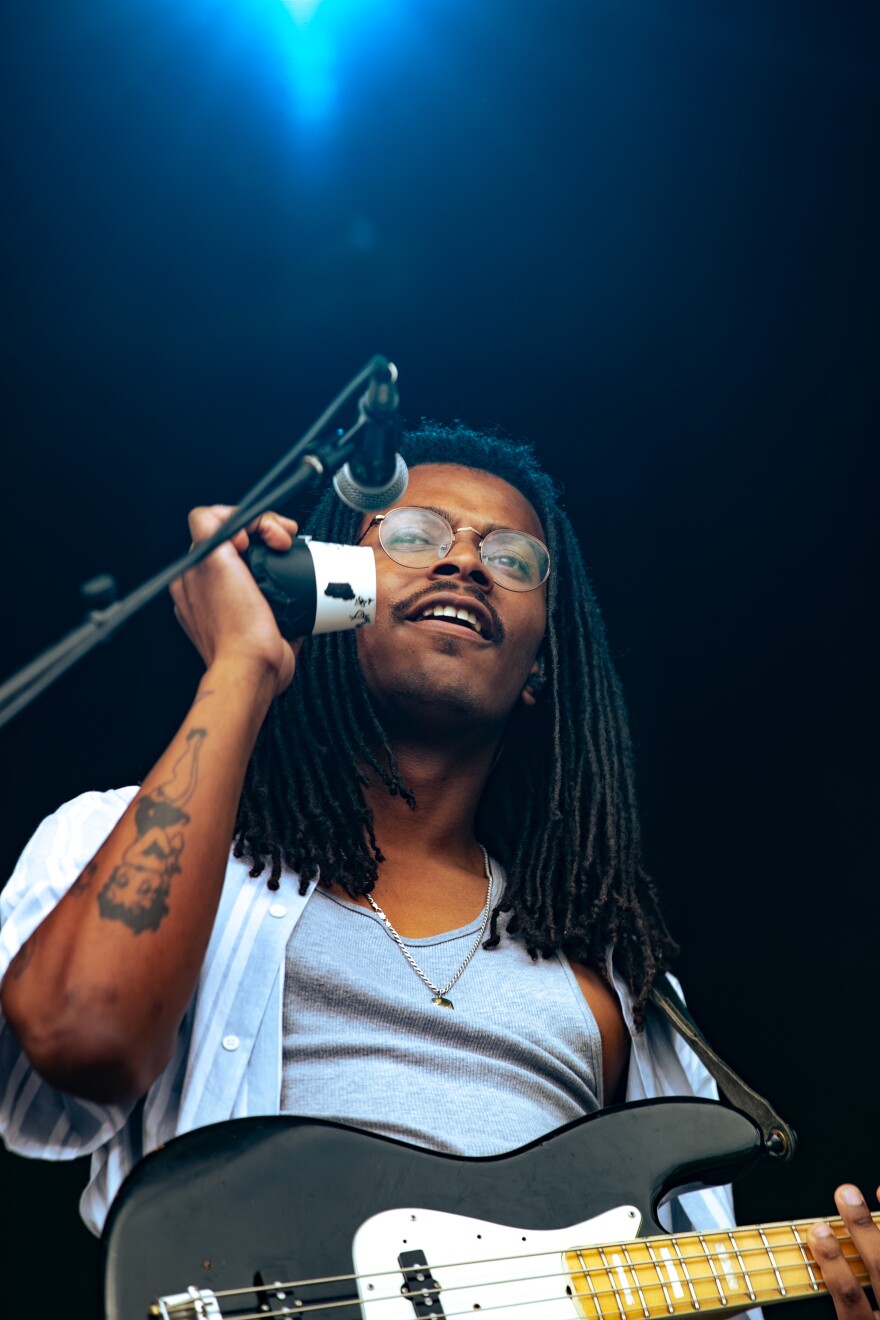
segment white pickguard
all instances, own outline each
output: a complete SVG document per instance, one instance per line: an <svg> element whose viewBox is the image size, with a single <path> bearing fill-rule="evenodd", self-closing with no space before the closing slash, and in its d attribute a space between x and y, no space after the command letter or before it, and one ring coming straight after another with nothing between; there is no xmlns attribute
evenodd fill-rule
<svg viewBox="0 0 880 1320"><path fill-rule="evenodd" d="M633 1206L619 1206L592 1219L559 1230L541 1231L514 1228L443 1212L415 1208L386 1211L366 1220L354 1236L353 1255L365 1320L416 1320L412 1301L399 1295L404 1279L398 1260L399 1253L418 1249L424 1252L432 1275L441 1289L439 1301L446 1319L485 1316L487 1320L576 1320L579 1313L567 1291L568 1276L562 1252L601 1242L630 1241L637 1236L642 1218Z"/></svg>

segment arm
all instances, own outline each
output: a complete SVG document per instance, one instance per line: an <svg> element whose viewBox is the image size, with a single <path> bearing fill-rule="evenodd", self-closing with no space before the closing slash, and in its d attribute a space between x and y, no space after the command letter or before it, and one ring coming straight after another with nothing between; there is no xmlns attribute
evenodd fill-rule
<svg viewBox="0 0 880 1320"><path fill-rule="evenodd" d="M14 958L0 991L4 1014L36 1070L56 1088L99 1102L125 1104L144 1093L172 1056L181 1019L193 994L217 909L246 765L268 706L293 678L295 652L279 635L273 616L238 553L248 542L243 533L223 546L172 588L177 616L208 666L187 718L110 835L67 893ZM272 548L286 549L296 526L288 520L265 514L259 532ZM193 511L189 522L195 540L206 538L228 511L216 508Z"/></svg>

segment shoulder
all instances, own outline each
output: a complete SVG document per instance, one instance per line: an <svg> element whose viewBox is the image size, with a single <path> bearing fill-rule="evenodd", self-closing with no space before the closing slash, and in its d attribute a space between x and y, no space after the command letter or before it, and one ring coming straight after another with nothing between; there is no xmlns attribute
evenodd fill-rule
<svg viewBox="0 0 880 1320"><path fill-rule="evenodd" d="M717 1099L717 1089L713 1079L687 1043L657 1006L649 1001L644 1028L638 1031L633 1022L633 997L622 976L612 964L613 981L633 1038L633 1047L628 1085L627 1100L679 1095L691 1095L703 1098ZM673 989L684 999L680 983L675 976L666 973L668 980Z"/></svg>
<svg viewBox="0 0 880 1320"><path fill-rule="evenodd" d="M568 959L572 972L596 1022L602 1041L603 1069L603 1103L607 1105L615 1102L619 1095L626 1073L630 1044L630 1035L620 1000L614 988L601 973L581 963Z"/></svg>

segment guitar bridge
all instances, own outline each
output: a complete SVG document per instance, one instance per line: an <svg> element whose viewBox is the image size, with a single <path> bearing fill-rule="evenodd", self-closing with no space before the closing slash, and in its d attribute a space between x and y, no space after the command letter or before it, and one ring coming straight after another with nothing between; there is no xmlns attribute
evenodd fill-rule
<svg viewBox="0 0 880 1320"><path fill-rule="evenodd" d="M399 1253L398 1261L403 1273L404 1283L401 1288L402 1295L410 1300L418 1320L445 1320L445 1314L439 1300L440 1286L431 1274L425 1253L419 1249Z"/></svg>
<svg viewBox="0 0 880 1320"><path fill-rule="evenodd" d="M222 1317L222 1313L213 1290L201 1289L191 1286L183 1293L160 1297L150 1308L149 1314L153 1320L211 1320Z"/></svg>

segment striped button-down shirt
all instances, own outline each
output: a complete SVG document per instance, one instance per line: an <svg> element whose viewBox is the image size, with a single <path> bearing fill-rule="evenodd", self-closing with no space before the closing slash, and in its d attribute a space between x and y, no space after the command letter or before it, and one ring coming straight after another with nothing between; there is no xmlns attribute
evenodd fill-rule
<svg viewBox="0 0 880 1320"><path fill-rule="evenodd" d="M247 862L230 857L218 913L194 998L181 1025L175 1055L138 1107L100 1105L63 1094L42 1081L31 1067L16 1038L0 1015L0 1075L5 1081L0 1110L0 1133L9 1149L24 1155L63 1160L91 1154L91 1180L80 1201L83 1218L92 1231L99 1233L114 1194L140 1156L173 1137L203 1125L246 1116L279 1113L281 1089L283 981L287 940L311 893L301 896L296 875L283 872L279 891L269 891L264 878L250 879ZM0 978L5 975L11 958L69 888L116 823L138 790L132 789L81 795L43 822L28 845L0 899ZM614 981L632 1037L627 1100L679 1095L716 1098L715 1084L688 1047L661 1016L651 1013L644 1032L634 1031L630 993L616 973ZM730 1189L718 1188L681 1195L670 1227L709 1230L733 1224Z"/></svg>

